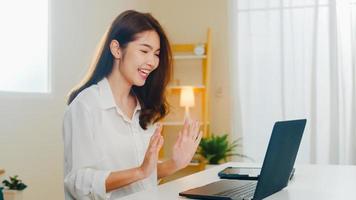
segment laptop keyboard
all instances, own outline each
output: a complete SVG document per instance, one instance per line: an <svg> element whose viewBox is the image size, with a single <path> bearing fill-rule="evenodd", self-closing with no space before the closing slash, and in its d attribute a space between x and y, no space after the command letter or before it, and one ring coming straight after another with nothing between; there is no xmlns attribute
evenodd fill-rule
<svg viewBox="0 0 356 200"><path fill-rule="evenodd" d="M233 199L252 199L255 190L257 185L257 181L249 183L248 183L242 186L241 186L221 192L216 194L218 196L225 196L229 197Z"/></svg>

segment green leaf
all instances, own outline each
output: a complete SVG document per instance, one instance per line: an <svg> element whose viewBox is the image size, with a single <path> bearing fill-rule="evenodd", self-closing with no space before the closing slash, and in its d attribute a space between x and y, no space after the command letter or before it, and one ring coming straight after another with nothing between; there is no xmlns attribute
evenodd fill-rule
<svg viewBox="0 0 356 200"><path fill-rule="evenodd" d="M238 143L242 140L239 138L230 143L229 144L228 138L228 134L224 134L220 136L212 134L210 137L202 138L197 153L208 161L208 163L213 164L218 164L221 160L227 161L227 158L233 156L248 157L242 154L234 153L234 150L238 147L242 145Z"/></svg>
<svg viewBox="0 0 356 200"><path fill-rule="evenodd" d="M16 175L12 177L10 175L9 180L5 180L2 182L5 186L6 187L11 190L23 190L28 186L23 183L22 184L22 180L18 179L18 175Z"/></svg>

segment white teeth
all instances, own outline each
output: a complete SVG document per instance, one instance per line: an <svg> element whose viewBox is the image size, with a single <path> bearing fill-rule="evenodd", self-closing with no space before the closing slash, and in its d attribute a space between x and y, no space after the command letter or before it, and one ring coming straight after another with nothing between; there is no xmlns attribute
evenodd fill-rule
<svg viewBox="0 0 356 200"><path fill-rule="evenodd" d="M139 71L147 75L148 73L149 75L150 71L146 69L139 69Z"/></svg>

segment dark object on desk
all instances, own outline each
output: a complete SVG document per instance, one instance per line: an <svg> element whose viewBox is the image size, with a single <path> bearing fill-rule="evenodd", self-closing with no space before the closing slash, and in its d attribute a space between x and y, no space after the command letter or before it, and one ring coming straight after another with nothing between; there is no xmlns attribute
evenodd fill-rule
<svg viewBox="0 0 356 200"><path fill-rule="evenodd" d="M248 180L258 180L258 178L260 174L261 168L257 167L228 167L218 173L218 176L222 179L229 179ZM290 175L289 180L290 180L293 178L295 170L295 168L293 168Z"/></svg>
<svg viewBox="0 0 356 200"><path fill-rule="evenodd" d="M218 176L222 179L230 179L249 180L258 180L259 175L261 170L261 168L257 168L239 167L227 167L218 173Z"/></svg>
<svg viewBox="0 0 356 200"><path fill-rule="evenodd" d="M223 180L211 183L204 186L192 189L179 193L180 196L184 196L189 198L202 199L220 199L224 200L245 199L249 199L260 200L269 196L281 190L287 186L292 171L306 123L305 119L300 120L286 121L277 122L275 123L266 153L260 175L257 181L241 180Z"/></svg>

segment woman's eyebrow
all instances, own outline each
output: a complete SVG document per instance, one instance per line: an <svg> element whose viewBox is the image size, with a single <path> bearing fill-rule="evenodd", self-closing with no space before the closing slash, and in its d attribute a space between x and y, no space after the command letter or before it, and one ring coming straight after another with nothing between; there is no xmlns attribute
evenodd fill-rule
<svg viewBox="0 0 356 200"><path fill-rule="evenodd" d="M143 43L139 45L144 46L149 48L149 49L153 50L153 47L152 46L148 44ZM160 51L160 49L155 50L158 51Z"/></svg>

